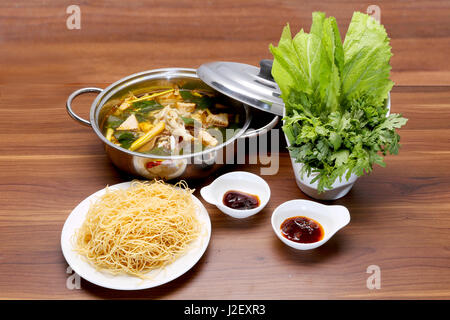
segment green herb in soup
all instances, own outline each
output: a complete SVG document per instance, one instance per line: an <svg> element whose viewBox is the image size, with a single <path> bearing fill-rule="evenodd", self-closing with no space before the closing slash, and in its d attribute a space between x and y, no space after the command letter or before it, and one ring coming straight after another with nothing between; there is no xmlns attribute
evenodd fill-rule
<svg viewBox="0 0 450 320"><path fill-rule="evenodd" d="M241 128L243 118L237 110L221 103L214 93L205 91L173 88L175 89L150 92L138 97L131 95L125 98L111 109L103 121L102 129L105 136L111 142L128 150L157 155L186 154L186 150L203 150L214 147L223 142L231 134L224 134L227 129L237 130Z"/></svg>

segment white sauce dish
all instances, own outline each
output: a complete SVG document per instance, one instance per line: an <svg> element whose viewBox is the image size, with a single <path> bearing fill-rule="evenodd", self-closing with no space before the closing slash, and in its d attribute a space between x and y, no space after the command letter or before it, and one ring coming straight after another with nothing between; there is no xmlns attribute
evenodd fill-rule
<svg viewBox="0 0 450 320"><path fill-rule="evenodd" d="M224 213L232 217L240 219L249 217L261 211L269 201L271 193L270 188L266 181L257 175L248 172L240 171L235 171L223 175L214 180L210 185L204 187L199 191L204 200L214 205ZM226 193L231 191L235 191L251 195L256 195L259 199L259 204L257 207L250 209L234 209L225 205L224 202L224 197Z"/></svg>
<svg viewBox="0 0 450 320"><path fill-rule="evenodd" d="M300 200L293 200L283 203L274 210L271 220L273 229L275 233L282 242L295 249L302 250L308 250L316 248L324 244L338 231L350 222L350 213L346 207L339 205L324 205L313 201L298 199ZM288 239L283 233L281 228L283 223L288 219L294 217L305 217L313 220L319 223L323 230L323 235L320 241L309 243L302 243Z"/></svg>

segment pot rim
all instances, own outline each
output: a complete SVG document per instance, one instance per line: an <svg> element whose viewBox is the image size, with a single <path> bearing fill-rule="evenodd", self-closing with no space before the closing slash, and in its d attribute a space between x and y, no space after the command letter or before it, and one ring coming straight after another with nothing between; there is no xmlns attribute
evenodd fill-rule
<svg viewBox="0 0 450 320"><path fill-rule="evenodd" d="M102 133L97 122L98 116L100 111L104 105L114 93L127 87L135 82L127 83L124 87L123 83L136 79L136 83L141 81L144 76L149 76L146 80L157 79L167 79L183 77L186 78L194 78L203 81L197 76L196 69L190 68L161 68L159 69L153 69L129 75L113 83L101 91L92 103L90 111L90 123L94 131L101 140L108 146L125 153L134 156L151 159L178 160L201 156L207 154L223 149L224 147L238 139L249 127L252 117L248 106L242 103L245 111L246 121L242 127L234 136L215 147L198 152L181 155L174 155L168 156L147 154L128 150L116 145L108 140L106 138ZM211 89L218 92L218 91L212 88Z"/></svg>

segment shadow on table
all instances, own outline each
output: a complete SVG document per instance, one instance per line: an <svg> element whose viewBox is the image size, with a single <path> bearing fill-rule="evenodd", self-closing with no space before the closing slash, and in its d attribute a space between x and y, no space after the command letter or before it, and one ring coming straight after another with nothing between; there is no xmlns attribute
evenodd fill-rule
<svg viewBox="0 0 450 320"><path fill-rule="evenodd" d="M281 260L289 260L295 263L308 264L319 264L325 262L342 253L342 244L340 243L342 239L340 239L339 234L335 234L331 239L321 246L315 249L309 250L297 250L286 245L277 238L275 236L273 240L274 253L280 256Z"/></svg>

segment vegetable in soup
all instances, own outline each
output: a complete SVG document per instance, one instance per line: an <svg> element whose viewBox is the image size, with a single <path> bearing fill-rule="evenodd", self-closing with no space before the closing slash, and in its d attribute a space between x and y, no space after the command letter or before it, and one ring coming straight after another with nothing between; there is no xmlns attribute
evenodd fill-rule
<svg viewBox="0 0 450 320"><path fill-rule="evenodd" d="M229 129L237 130L242 127L243 116L235 108L222 104L214 92L174 88L169 90L159 90L147 93L138 97L132 95L128 96L112 107L103 120L102 129L106 139L115 144L131 151L159 155L176 155L196 152L217 146L234 135L235 131L225 132Z"/></svg>

